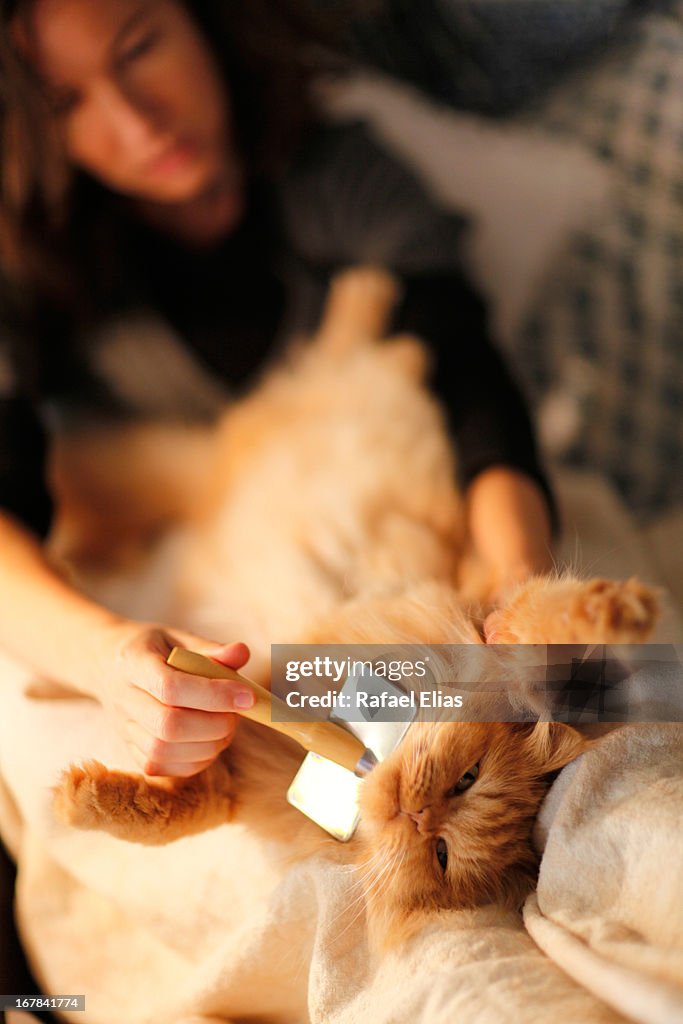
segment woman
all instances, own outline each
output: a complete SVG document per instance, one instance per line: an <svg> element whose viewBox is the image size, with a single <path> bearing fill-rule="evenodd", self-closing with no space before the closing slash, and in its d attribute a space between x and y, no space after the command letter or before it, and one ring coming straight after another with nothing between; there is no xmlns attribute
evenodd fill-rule
<svg viewBox="0 0 683 1024"><path fill-rule="evenodd" d="M12 383L4 392L0 430L0 644L42 674L58 672L81 692L97 697L114 718L143 772L184 777L201 771L231 742L235 708L251 706L249 689L230 682L211 684L165 667L165 657L173 643L188 644L237 669L245 664L249 652L243 642L223 645L114 615L71 588L49 565L39 544L49 527L51 507L43 479L44 439L38 411L58 406L72 416L143 416L147 414L103 379L93 339L100 323L132 308L153 308L171 325L197 360L233 392L251 381L284 330L314 325L330 275L344 263L372 261L388 265L402 279L404 296L394 327L420 334L435 350L434 387L446 403L467 493L471 539L503 585L549 567L551 504L521 399L487 339L482 306L458 273L456 252L461 223L432 206L409 175L371 142L361 127L323 128L309 110L305 91L307 72L294 47L300 26L280 4L163 0L5 0L2 9L2 238L4 335L10 340Z"/></svg>

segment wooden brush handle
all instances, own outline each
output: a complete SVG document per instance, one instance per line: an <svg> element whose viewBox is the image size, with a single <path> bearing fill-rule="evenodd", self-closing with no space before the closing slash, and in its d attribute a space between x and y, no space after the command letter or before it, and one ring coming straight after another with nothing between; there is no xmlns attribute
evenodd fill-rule
<svg viewBox="0 0 683 1024"><path fill-rule="evenodd" d="M169 666L190 674L211 678L231 679L247 685L254 692L255 702L251 709L234 709L237 714L290 737L306 750L314 752L333 761L353 772L365 750L363 744L346 730L327 721L307 721L295 710L290 708L268 690L230 668L200 654L175 646L166 660ZM273 721L274 710L285 720Z"/></svg>

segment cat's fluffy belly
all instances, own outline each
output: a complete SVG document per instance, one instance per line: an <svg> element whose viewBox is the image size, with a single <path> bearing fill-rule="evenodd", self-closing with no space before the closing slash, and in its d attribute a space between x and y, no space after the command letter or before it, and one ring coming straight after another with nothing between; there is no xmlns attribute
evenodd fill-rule
<svg viewBox="0 0 683 1024"><path fill-rule="evenodd" d="M316 623L336 614L345 601L396 592L425 580L455 582L463 542L461 503L454 481L454 458L441 411L425 386L425 349L413 338L381 340L362 331L385 321L393 287L380 272L352 272L338 284L318 337L296 349L285 364L273 370L253 393L228 410L213 437L187 439L178 430L170 430L165 445L179 456L153 464L155 446L165 444L157 426L150 441L126 438L132 461L149 460L150 495L144 491L142 470L133 475L139 490L126 501L122 454L116 453L117 505L181 507L181 500L171 495L163 502L159 492L186 486L197 494L190 522L162 540L155 553L146 546L140 558L126 559L123 573L117 571L115 542L106 546L89 565L80 559L77 571L84 588L130 614L139 613L142 594L145 604L144 618L155 618L209 637L240 636L252 649L251 672L261 679L269 665L271 643L292 642L310 637ZM75 530L69 519L68 483L59 529L73 547ZM111 475L99 449L92 469L105 483ZM173 470L161 481L160 469L168 461ZM210 483L199 486L196 465ZM77 466L81 479L85 471L82 459Z"/></svg>

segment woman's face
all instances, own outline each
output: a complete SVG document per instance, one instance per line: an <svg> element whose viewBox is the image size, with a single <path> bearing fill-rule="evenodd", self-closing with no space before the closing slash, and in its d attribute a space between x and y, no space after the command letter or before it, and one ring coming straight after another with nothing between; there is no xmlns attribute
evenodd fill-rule
<svg viewBox="0 0 683 1024"><path fill-rule="evenodd" d="M140 200L165 203L191 202L217 187L234 191L234 203L239 207L241 166L235 149L229 98L221 75L205 40L178 0L35 0L26 32L21 32L21 42L39 72L59 126L69 160L113 190Z"/></svg>

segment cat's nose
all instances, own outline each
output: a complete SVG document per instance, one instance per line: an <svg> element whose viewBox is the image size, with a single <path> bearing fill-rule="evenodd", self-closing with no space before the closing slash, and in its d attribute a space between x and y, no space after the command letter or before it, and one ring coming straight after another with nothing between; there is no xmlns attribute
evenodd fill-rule
<svg viewBox="0 0 683 1024"><path fill-rule="evenodd" d="M428 817L429 806L425 806L420 811L406 811L404 810L401 812L414 821L419 830L424 826Z"/></svg>

